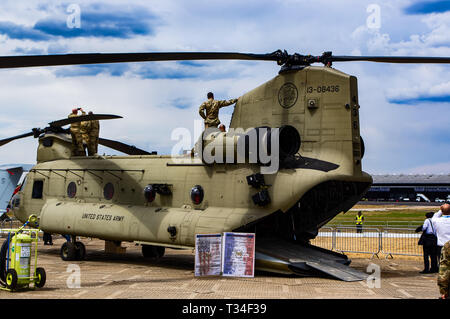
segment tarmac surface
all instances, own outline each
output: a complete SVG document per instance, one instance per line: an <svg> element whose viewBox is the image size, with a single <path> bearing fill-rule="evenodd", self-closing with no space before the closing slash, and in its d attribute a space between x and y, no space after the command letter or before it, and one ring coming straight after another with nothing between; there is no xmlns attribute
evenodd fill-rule
<svg viewBox="0 0 450 319"><path fill-rule="evenodd" d="M108 254L104 252L104 241L82 238L87 250L86 260L67 262L61 260L59 253L64 239L54 236L53 246L44 246L42 241L39 242L38 267L46 268L47 280L45 286L41 289L12 292L0 291L0 299L54 298L59 299L197 299L301 299L305 298L312 299L437 299L439 294L436 282L437 274L419 274L423 266L422 258L371 259L362 257L352 259L351 267L372 274L374 270L367 271L369 265L374 264L380 267L380 276L379 289L376 281L345 282L333 279L312 277L284 276L268 273L257 272L253 278L194 277L194 255L192 250L184 250L166 249L166 255L158 261L143 259L140 247L132 243L121 243L127 249L125 254ZM79 277L75 274L79 268ZM372 283L372 288L367 285Z"/></svg>

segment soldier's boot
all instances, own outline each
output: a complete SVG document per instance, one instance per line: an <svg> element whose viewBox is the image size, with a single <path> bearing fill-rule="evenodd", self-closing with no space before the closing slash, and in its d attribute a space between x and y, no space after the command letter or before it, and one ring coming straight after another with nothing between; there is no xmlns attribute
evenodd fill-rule
<svg viewBox="0 0 450 319"><path fill-rule="evenodd" d="M87 145L88 155L89 156L93 156L97 155L97 153L95 149L95 144L91 142Z"/></svg>

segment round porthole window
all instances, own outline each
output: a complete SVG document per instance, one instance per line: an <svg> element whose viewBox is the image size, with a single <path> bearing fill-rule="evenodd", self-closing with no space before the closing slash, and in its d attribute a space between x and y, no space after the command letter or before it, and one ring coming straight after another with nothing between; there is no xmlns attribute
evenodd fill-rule
<svg viewBox="0 0 450 319"><path fill-rule="evenodd" d="M104 198L108 200L111 200L113 198L114 194L114 188L113 184L109 182L104 187Z"/></svg>
<svg viewBox="0 0 450 319"><path fill-rule="evenodd" d="M204 197L204 193L203 188L199 185L195 185L191 190L191 198L192 202L196 205L198 205L202 202Z"/></svg>
<svg viewBox="0 0 450 319"><path fill-rule="evenodd" d="M75 182L71 182L68 184L67 191L67 196L70 198L74 198L76 196L77 188L76 184Z"/></svg>
<svg viewBox="0 0 450 319"><path fill-rule="evenodd" d="M153 185L147 185L144 189L144 196L147 202L153 202L156 196L156 191Z"/></svg>

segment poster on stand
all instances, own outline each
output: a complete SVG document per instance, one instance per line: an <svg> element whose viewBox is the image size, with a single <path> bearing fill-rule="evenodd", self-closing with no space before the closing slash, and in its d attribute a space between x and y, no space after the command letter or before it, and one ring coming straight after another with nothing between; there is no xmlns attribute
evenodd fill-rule
<svg viewBox="0 0 450 319"><path fill-rule="evenodd" d="M243 277L254 277L255 246L255 233L239 233L225 232L223 238L222 267L222 276Z"/></svg>
<svg viewBox="0 0 450 319"><path fill-rule="evenodd" d="M221 275L221 266L222 258L221 254L222 250L222 234L196 234L195 251L195 276L217 276Z"/></svg>

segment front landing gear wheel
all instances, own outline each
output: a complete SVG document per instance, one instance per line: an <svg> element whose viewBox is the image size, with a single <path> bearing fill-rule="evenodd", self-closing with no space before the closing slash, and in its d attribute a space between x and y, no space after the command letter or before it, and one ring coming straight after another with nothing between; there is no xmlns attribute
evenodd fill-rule
<svg viewBox="0 0 450 319"><path fill-rule="evenodd" d="M36 277L37 277L35 282L35 286L39 288L41 288L45 285L46 279L46 273L44 269L39 267L37 268L36 269Z"/></svg>
<svg viewBox="0 0 450 319"><path fill-rule="evenodd" d="M159 246L146 245L142 245L142 253L145 259L146 258L152 258L158 260L164 256L165 251L165 247Z"/></svg>
<svg viewBox="0 0 450 319"><path fill-rule="evenodd" d="M77 254L77 250L75 245L71 242L65 242L62 246L60 251L60 255L63 261L72 261L76 260Z"/></svg>
<svg viewBox="0 0 450 319"><path fill-rule="evenodd" d="M84 260L86 255L86 250L85 245L81 242L75 242L76 252L76 260Z"/></svg>

